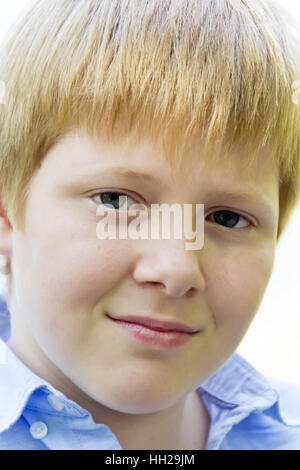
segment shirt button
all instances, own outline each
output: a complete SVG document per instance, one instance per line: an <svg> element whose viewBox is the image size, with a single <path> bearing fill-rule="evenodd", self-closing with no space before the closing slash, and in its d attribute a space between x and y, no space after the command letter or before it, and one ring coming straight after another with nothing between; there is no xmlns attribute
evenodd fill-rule
<svg viewBox="0 0 300 470"><path fill-rule="evenodd" d="M49 394L47 397L48 401L50 404L55 410L60 411L64 408L64 404L57 396L53 394Z"/></svg>
<svg viewBox="0 0 300 470"><path fill-rule="evenodd" d="M37 421L30 426L30 432L33 438L37 439L41 439L45 437L46 436L48 431L47 427L45 423L40 421Z"/></svg>

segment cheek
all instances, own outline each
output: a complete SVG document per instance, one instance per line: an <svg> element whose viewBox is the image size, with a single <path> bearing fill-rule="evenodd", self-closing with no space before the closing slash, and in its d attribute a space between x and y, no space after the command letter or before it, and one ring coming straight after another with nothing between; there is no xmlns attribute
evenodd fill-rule
<svg viewBox="0 0 300 470"><path fill-rule="evenodd" d="M218 263L218 270L215 274L214 279L210 279L210 283L213 287L211 291L212 307L211 309L217 328L227 336L235 337L238 342L245 333L256 313L262 300L272 272L275 250L274 244L270 242L262 244L259 248L248 248L234 249L228 252L227 257L222 253L221 262Z"/></svg>
<svg viewBox="0 0 300 470"><path fill-rule="evenodd" d="M26 277L24 287L26 286L26 298L36 297L40 299L40 308L56 304L57 308L74 309L94 308L104 294L117 285L127 272L134 253L134 248L129 240L99 240L96 235L96 224L91 221L80 222L80 215L76 218L69 215L70 211L66 211L53 208L48 213L47 219L39 217L27 224L28 232L23 242L22 252L25 254L20 271L24 272L24 265L26 265L26 273L30 272L30 277ZM51 213L56 215L51 217Z"/></svg>
<svg viewBox="0 0 300 470"><path fill-rule="evenodd" d="M26 307L26 315L34 329L33 335L40 339L46 348L59 347L66 347L69 352L73 346L78 348L78 344L85 345L106 305L107 299L111 292L118 287L126 275L130 261L127 253L133 253L133 249L126 248L116 240L111 240L95 242L88 242L80 237L78 233L74 238L67 243L64 238L54 237L49 241L41 242L36 248L34 264L30 277L20 279L19 285L21 290L20 297Z"/></svg>
<svg viewBox="0 0 300 470"><path fill-rule="evenodd" d="M76 307L76 305L85 306L91 306L96 302L110 290L119 284L126 273L131 262L131 256L127 255L134 251L124 250L123 246L116 241L106 240L108 241L90 242L83 240L74 240L66 245L60 245L59 249L56 250L57 254L56 260L50 272L43 269L41 276L43 279L43 283L50 291L52 296L56 296L61 299L61 302L66 302L70 306Z"/></svg>

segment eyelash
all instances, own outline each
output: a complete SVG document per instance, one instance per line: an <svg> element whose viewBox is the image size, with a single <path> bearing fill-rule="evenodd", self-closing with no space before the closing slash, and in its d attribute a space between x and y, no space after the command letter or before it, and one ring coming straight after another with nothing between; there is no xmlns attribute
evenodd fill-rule
<svg viewBox="0 0 300 470"><path fill-rule="evenodd" d="M234 229L234 227L233 226L234 231L241 230L249 230L253 225L251 221L246 217L234 211L232 211L228 209L220 209L220 210L212 212L208 217L214 215L212 214L229 213L235 215L239 217L237 224L239 223L240 219L241 218L247 221L250 224L246 227L245 227ZM124 195L132 199L134 198L128 194L129 193L118 191L102 191L104 192L99 192L94 194L90 196L92 199L96 196L101 196L104 194L118 194L119 196ZM216 224L220 227L224 227L222 228L232 231L232 227L227 227L223 225L219 224ZM106 204L101 202L101 206ZM115 209L117 211L121 209Z"/></svg>

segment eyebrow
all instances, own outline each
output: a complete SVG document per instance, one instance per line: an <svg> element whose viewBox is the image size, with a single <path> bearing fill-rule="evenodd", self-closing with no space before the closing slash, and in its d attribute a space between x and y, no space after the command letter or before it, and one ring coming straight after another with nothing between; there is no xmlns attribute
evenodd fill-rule
<svg viewBox="0 0 300 470"><path fill-rule="evenodd" d="M146 173L142 171L138 171L128 168L120 166L116 167L114 167L110 170L104 170L105 172L112 171L115 173L121 174L123 176L133 178L139 178L144 180L147 181L153 182L157 184L162 184L161 180L157 177L148 173Z"/></svg>
<svg viewBox="0 0 300 470"><path fill-rule="evenodd" d="M120 175L126 177L133 179L141 179L145 181L153 182L157 185L161 185L162 181L157 177L148 173L138 170L134 170L126 167L120 166L115 166L111 167L105 168L99 170L99 174L96 170L91 170L91 171L79 176L78 179L81 180L84 178L88 178L97 174L103 175L112 174Z"/></svg>
<svg viewBox="0 0 300 470"><path fill-rule="evenodd" d="M208 197L212 198L217 197L224 197L229 200L240 202L251 202L257 204L263 204L271 210L273 207L272 200L266 196L263 192L256 190L258 189L246 191L243 189L236 191L238 192L229 191L225 189L220 191L219 189L209 192Z"/></svg>

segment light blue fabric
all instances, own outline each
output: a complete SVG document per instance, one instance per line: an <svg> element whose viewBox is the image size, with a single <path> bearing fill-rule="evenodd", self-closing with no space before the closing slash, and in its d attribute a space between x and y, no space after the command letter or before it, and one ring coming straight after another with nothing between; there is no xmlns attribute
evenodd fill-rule
<svg viewBox="0 0 300 470"><path fill-rule="evenodd" d="M11 333L10 328L10 324L9 313L7 307L7 305L4 298L0 296L0 336L5 342L9 339Z"/></svg>
<svg viewBox="0 0 300 470"><path fill-rule="evenodd" d="M206 450L300 450L300 387L274 378L266 378L238 353L234 353L215 373L198 387L211 418L211 423ZM68 398L49 383L33 373L9 348L5 342L0 339L0 450L25 450L29 449L52 450L122 450L120 443L109 427L104 424L95 424L90 413ZM32 435L32 425L37 422L42 422L41 435L45 429L44 436L37 438ZM55 400L59 399L63 407L53 407L53 395ZM5 325L5 337L9 337L7 322L3 321L1 326ZM8 312L2 313L2 317L9 321Z"/></svg>

